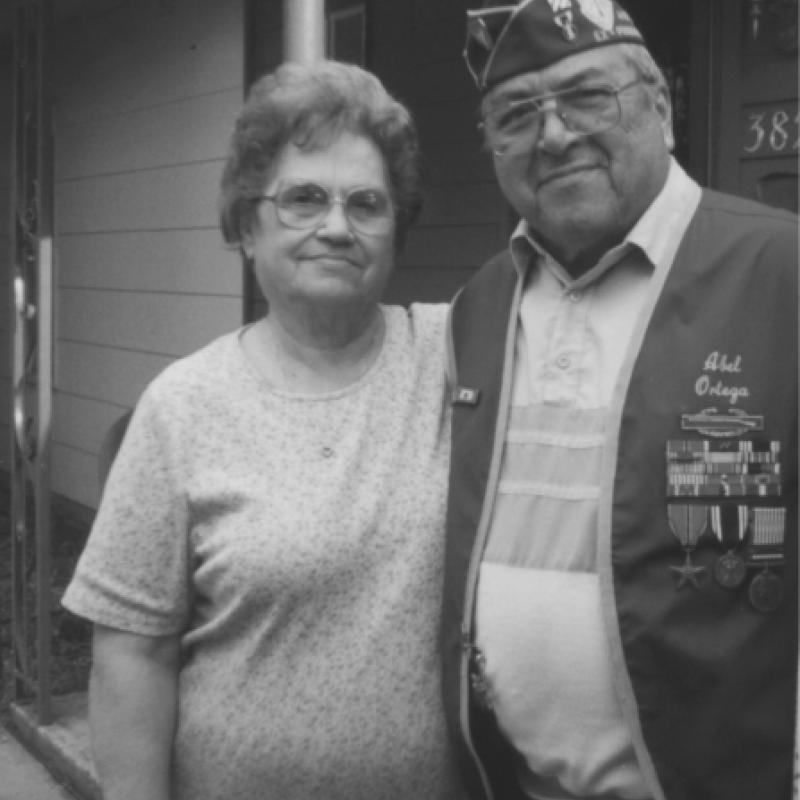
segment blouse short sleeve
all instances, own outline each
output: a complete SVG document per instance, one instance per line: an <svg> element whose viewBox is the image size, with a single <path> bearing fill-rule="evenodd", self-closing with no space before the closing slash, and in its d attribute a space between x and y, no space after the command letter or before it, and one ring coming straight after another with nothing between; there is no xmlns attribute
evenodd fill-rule
<svg viewBox="0 0 800 800"><path fill-rule="evenodd" d="M179 430L165 421L165 399L151 386L143 395L136 409L119 452L109 474L99 509L87 543L62 602L67 609L94 622L129 632L157 636L181 633L187 625L189 601L189 575L187 533L187 505L181 489L178 449Z"/></svg>

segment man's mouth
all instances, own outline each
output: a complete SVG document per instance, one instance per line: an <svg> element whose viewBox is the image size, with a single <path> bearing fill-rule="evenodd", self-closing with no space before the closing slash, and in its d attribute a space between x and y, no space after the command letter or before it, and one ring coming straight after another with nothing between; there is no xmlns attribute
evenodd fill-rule
<svg viewBox="0 0 800 800"><path fill-rule="evenodd" d="M538 181L540 187L549 183L569 178L574 175L593 170L599 167L593 163L582 163L570 164L548 170L541 174Z"/></svg>

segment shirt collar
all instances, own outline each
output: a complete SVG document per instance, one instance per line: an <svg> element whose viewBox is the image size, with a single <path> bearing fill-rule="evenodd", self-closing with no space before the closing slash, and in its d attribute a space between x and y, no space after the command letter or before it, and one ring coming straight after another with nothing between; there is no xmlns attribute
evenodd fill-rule
<svg viewBox="0 0 800 800"><path fill-rule="evenodd" d="M521 220L512 234L510 242L511 257L518 272L524 276L529 266L537 261L553 272L563 284L573 287L591 283L613 266L634 246L644 253L652 268L668 268L699 201L701 192L699 185L687 175L672 156L667 178L661 190L622 242L605 253L594 267L576 281L572 279L562 265L558 263L534 237L525 221Z"/></svg>

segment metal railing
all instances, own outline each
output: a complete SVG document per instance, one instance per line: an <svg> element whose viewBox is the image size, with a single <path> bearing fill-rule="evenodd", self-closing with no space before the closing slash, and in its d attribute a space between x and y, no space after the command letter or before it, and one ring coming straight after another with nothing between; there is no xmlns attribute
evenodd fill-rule
<svg viewBox="0 0 800 800"><path fill-rule="evenodd" d="M11 505L11 692L13 700L35 700L39 723L47 724L52 720L50 682L51 640L51 591L50 432L52 416L52 312L53 278L53 149L48 57L53 15L52 0L16 0L14 30L11 225L12 280L11 309L13 320L12 369Z"/></svg>

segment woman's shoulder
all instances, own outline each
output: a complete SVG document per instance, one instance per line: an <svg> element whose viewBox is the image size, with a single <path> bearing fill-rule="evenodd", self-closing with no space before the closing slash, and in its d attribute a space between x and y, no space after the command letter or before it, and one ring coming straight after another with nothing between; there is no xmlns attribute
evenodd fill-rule
<svg viewBox="0 0 800 800"><path fill-rule="evenodd" d="M383 308L387 326L386 342L381 360L384 370L400 382L409 381L415 390L439 392L444 378L446 358L446 329L448 308L447 304L433 304L415 303L408 307L387 306Z"/></svg>
<svg viewBox="0 0 800 800"><path fill-rule="evenodd" d="M240 329L222 335L192 353L174 361L153 378L144 391L142 397L157 398L159 405L184 404L191 401L205 402L211 393L231 390L234 376L240 373L237 344Z"/></svg>
<svg viewBox="0 0 800 800"><path fill-rule="evenodd" d="M433 345L444 340L449 305L445 303L413 303L407 307L394 305L383 306L384 312L389 329L395 328L405 333L411 343L422 346Z"/></svg>

